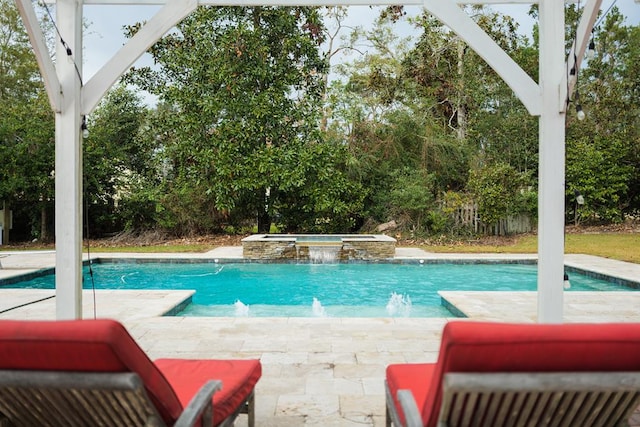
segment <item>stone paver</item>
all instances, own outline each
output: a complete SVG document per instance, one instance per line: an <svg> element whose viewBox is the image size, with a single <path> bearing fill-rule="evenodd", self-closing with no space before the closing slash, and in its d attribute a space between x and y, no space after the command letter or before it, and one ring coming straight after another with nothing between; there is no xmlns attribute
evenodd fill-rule
<svg viewBox="0 0 640 427"><path fill-rule="evenodd" d="M83 314L84 318L99 317L112 317L121 320L150 357L219 358L261 358L264 373L256 389L256 409L257 425L266 427L309 426L384 426L384 372L388 363L436 362L442 328L449 318L207 318L161 316L167 311L191 297L189 291L83 291ZM525 322L536 321L536 292L441 292L442 296L473 319ZM591 321L595 322L640 321L640 292L597 293L565 292L565 321L570 322ZM23 319L55 319L54 290L0 290L0 318ZM55 256L51 253L9 254L2 252L0 278L55 265ZM581 255L567 255L567 264L577 268L592 268L607 274L620 274L629 280L640 281L640 265L625 263ZM507 259L509 255L472 255L430 254L420 250L398 248L397 254L414 259ZM238 259L238 247L217 248L206 254L178 254L178 258ZM94 254L94 256L154 258L153 254ZM640 412L632 417L633 425L640 425ZM37 300L42 301L11 310L7 309ZM518 259L536 259L530 255L517 255ZM160 254L159 258L168 258L174 255ZM236 425L244 425L242 417Z"/></svg>
<svg viewBox="0 0 640 427"><path fill-rule="evenodd" d="M537 292L507 292L439 291L440 296L453 305L468 317L477 320L484 320L514 322L535 322L537 318ZM564 292L564 318L566 322L640 322L640 292L636 291L606 292L576 292Z"/></svg>

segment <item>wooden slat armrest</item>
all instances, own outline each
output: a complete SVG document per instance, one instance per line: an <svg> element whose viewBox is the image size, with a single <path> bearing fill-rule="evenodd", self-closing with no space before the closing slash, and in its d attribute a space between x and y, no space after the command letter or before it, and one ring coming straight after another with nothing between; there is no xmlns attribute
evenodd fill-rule
<svg viewBox="0 0 640 427"><path fill-rule="evenodd" d="M619 391L624 390L633 391L640 390L640 372L541 372L519 373L491 372L493 373L447 373L444 377L444 389L450 389L471 390L476 392L515 391L555 391L559 390L586 391L592 392L599 391Z"/></svg>
<svg viewBox="0 0 640 427"><path fill-rule="evenodd" d="M52 371L1 370L0 371L0 387L12 387L52 389L69 389L73 388L82 389L121 390L126 390L143 389L144 386L138 375L134 373L108 373Z"/></svg>
<svg viewBox="0 0 640 427"><path fill-rule="evenodd" d="M174 427L189 427L194 426L202 414L202 426L211 426L213 421L213 411L212 398L215 392L222 388L222 382L217 380L210 380L204 384L191 400L174 425Z"/></svg>
<svg viewBox="0 0 640 427"><path fill-rule="evenodd" d="M397 395L398 400L402 408L405 417L406 427L423 427L422 422L421 415L413 395L410 390L398 390Z"/></svg>

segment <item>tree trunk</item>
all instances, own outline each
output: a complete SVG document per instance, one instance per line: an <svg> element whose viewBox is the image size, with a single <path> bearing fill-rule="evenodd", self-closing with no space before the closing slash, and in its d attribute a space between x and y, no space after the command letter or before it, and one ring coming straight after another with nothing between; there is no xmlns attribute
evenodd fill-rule
<svg viewBox="0 0 640 427"><path fill-rule="evenodd" d="M460 39L458 39L457 51L458 55L457 71L458 77L457 111L457 138L462 141L466 139L467 129L466 104L465 99L464 69L465 43Z"/></svg>
<svg viewBox="0 0 640 427"><path fill-rule="evenodd" d="M269 199L270 193L269 189L263 189L261 192L261 197L259 197L260 202L258 205L258 213L257 217L258 227L258 234L265 234L269 233L271 224L271 219L268 210Z"/></svg>
<svg viewBox="0 0 640 427"><path fill-rule="evenodd" d="M261 209L258 213L258 233L261 234L268 234L270 230L271 220L271 219L266 209Z"/></svg>
<svg viewBox="0 0 640 427"><path fill-rule="evenodd" d="M41 220L40 228L41 230L40 235L40 239L43 243L44 242L48 240L47 218L46 205L42 203L41 209L40 222Z"/></svg>
<svg viewBox="0 0 640 427"><path fill-rule="evenodd" d="M322 76L323 81L322 104L322 113L320 125L320 129L322 132L326 132L328 125L329 108L327 105L327 101L329 78L329 72L327 72Z"/></svg>
<svg viewBox="0 0 640 427"><path fill-rule="evenodd" d="M10 242L9 238L10 220L10 206L6 201L4 202L3 203L3 228L2 243L6 245Z"/></svg>

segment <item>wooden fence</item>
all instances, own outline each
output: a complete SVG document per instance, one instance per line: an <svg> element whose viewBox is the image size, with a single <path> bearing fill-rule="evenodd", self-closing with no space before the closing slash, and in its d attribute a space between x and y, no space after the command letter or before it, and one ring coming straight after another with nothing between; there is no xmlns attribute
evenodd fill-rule
<svg viewBox="0 0 640 427"><path fill-rule="evenodd" d="M533 228L530 216L525 214L512 215L500 220L493 224L486 224L481 221L479 217L477 204L473 203L469 203L455 210L453 214L455 225L459 227L470 227L474 232L489 235L501 235L530 232Z"/></svg>

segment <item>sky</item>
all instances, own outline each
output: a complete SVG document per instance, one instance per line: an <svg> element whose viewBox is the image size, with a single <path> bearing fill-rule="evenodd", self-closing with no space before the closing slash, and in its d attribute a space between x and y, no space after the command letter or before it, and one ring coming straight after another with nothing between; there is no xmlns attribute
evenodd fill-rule
<svg viewBox="0 0 640 427"><path fill-rule="evenodd" d="M160 7L135 5L128 6L117 5L85 5L84 10L84 18L88 26L84 34L83 67L83 81L87 82L120 48L126 41L122 31L123 26L150 19ZM500 5L493 8L511 16L520 24L521 33L530 37L534 22L528 15L529 5ZM602 10L606 11L613 2L627 18L627 25L640 25L640 3L635 2L640 0L602 0ZM367 28L374 20L380 8L364 6L351 6L346 24L353 26L359 25ZM409 25L405 24L398 29L402 35L418 35ZM153 60L146 54L136 62L136 66L151 65ZM419 15L421 7L406 7L407 15ZM146 102L153 102L150 98Z"/></svg>

